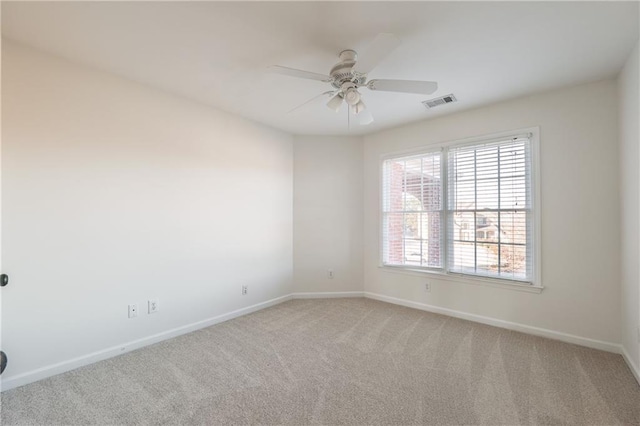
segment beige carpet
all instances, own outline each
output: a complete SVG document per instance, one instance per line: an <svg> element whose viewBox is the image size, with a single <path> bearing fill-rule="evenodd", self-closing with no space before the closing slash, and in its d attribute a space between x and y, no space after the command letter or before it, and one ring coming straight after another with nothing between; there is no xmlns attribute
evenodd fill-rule
<svg viewBox="0 0 640 426"><path fill-rule="evenodd" d="M2 425L21 424L332 424L511 424L640 424L640 389L621 356L366 299L334 299L326 300L296 300L58 376L2 393Z"/></svg>

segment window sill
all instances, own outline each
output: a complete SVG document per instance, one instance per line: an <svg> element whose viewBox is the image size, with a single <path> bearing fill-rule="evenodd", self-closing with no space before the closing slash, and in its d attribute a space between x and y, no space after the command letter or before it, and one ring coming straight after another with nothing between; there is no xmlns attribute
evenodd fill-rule
<svg viewBox="0 0 640 426"><path fill-rule="evenodd" d="M541 293L544 287L540 285L536 285L521 283L514 281L506 281L489 278L475 277L467 275L447 273L443 272L397 267L384 266L380 265L377 267L384 272L386 272L424 277L466 284L485 286L532 293Z"/></svg>

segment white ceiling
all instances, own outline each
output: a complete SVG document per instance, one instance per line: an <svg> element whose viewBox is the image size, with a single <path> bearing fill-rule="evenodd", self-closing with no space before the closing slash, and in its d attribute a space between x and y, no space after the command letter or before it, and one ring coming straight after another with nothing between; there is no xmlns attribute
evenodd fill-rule
<svg viewBox="0 0 640 426"><path fill-rule="evenodd" d="M2 2L2 34L10 39L226 110L294 134L362 134L538 91L607 78L618 73L638 38L638 2L601 2L272 2ZM370 78L438 80L440 89L431 96L362 91L364 99L377 121L370 126L347 125L346 107L337 115L319 102L287 114L288 110L329 89L329 84L265 73L266 66L276 64L327 74L343 48L362 51L379 32L391 32L401 39L403 44L370 74ZM427 111L420 101L454 92L459 102Z"/></svg>

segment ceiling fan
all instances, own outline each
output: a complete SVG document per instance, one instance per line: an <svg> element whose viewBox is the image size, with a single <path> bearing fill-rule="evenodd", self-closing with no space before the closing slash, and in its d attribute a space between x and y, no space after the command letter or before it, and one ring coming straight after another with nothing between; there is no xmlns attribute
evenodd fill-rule
<svg viewBox="0 0 640 426"><path fill-rule="evenodd" d="M326 107L338 112L344 102L350 109L359 119L360 124L365 125L373 123L373 117L362 100L362 96L357 89L365 87L370 90L430 95L437 90L437 83L430 81L380 79L367 80L368 73L372 71L383 59L399 46L400 40L392 34L381 33L373 41L365 52L361 56L354 50L344 50L339 54L340 62L333 66L327 75L275 65L268 68L272 72L289 76L330 83L333 89L317 96L288 112L291 112L321 98L331 96Z"/></svg>

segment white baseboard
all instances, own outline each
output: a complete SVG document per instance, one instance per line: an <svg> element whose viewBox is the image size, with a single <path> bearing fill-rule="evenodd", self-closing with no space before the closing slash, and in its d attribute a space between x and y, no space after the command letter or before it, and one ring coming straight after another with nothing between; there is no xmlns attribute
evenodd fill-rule
<svg viewBox="0 0 640 426"><path fill-rule="evenodd" d="M507 329L561 341L615 353L621 354L621 347L619 344L592 339L569 334L552 330L540 328L493 318L426 304L369 292L365 292L365 297L434 313L441 314L467 320Z"/></svg>
<svg viewBox="0 0 640 426"><path fill-rule="evenodd" d="M292 299L311 299L334 298L351 298L364 297L364 291L351 291L349 292L304 292L292 293Z"/></svg>
<svg viewBox="0 0 640 426"><path fill-rule="evenodd" d="M363 297L476 322L571 343L615 353L621 354L636 378L640 385L640 370L631 359L629 355L621 345L582 337L555 331L468 313L369 292L351 291L349 292L304 292L294 293L260 303L160 333L45 367L11 377L0 379L0 387L2 391L11 389L103 360L165 340L229 320L293 299L301 299Z"/></svg>
<svg viewBox="0 0 640 426"><path fill-rule="evenodd" d="M237 310L183 326L175 328L150 336L125 343L79 357L17 375L0 379L0 389L4 391L21 386L103 360L175 337L239 317L292 299L292 295L290 294Z"/></svg>
<svg viewBox="0 0 640 426"><path fill-rule="evenodd" d="M634 362L624 346L621 345L621 353L624 359L635 377L639 385L640 385L640 367Z"/></svg>

